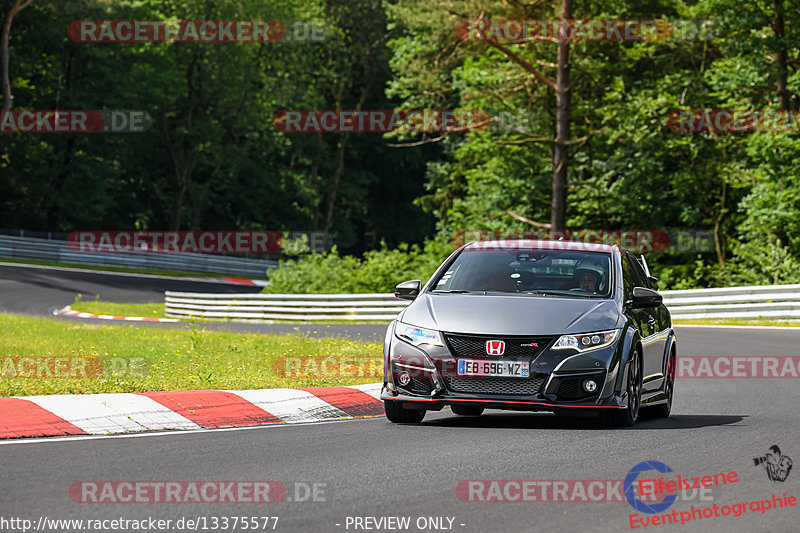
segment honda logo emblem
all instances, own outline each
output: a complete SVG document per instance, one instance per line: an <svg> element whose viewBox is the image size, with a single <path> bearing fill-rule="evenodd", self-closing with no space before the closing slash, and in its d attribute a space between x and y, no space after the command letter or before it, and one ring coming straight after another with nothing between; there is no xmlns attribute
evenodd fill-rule
<svg viewBox="0 0 800 533"><path fill-rule="evenodd" d="M485 348L488 355L503 355L505 350L505 342L500 340L490 340L486 342Z"/></svg>

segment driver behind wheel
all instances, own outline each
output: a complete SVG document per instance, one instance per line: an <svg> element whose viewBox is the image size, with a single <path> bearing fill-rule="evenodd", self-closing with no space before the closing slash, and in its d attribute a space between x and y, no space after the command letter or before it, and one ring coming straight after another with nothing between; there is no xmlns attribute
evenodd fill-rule
<svg viewBox="0 0 800 533"><path fill-rule="evenodd" d="M594 265L585 266L581 265L573 271L572 282L562 286L560 289L565 290L579 290L595 294L599 292L603 282L603 273L594 267Z"/></svg>
<svg viewBox="0 0 800 533"><path fill-rule="evenodd" d="M575 276L577 283L577 287L585 291L596 294L601 281L601 275L596 271L588 269L579 269L575 271Z"/></svg>

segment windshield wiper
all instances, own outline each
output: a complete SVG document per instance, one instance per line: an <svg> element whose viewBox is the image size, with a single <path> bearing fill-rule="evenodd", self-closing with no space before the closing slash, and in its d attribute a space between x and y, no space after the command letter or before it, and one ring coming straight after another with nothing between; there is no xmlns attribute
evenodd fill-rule
<svg viewBox="0 0 800 533"><path fill-rule="evenodd" d="M569 292L565 291L553 292L534 290L526 290L519 293L525 294L529 294L545 296L567 297L594 298L604 298L605 296L601 294L593 294L577 292Z"/></svg>
<svg viewBox="0 0 800 533"><path fill-rule="evenodd" d="M544 296L570 296L564 293L558 292L553 292L537 290L526 290L524 291L520 291L521 294L528 294Z"/></svg>
<svg viewBox="0 0 800 533"><path fill-rule="evenodd" d="M470 293L474 291L457 289L434 289L430 292L454 293Z"/></svg>

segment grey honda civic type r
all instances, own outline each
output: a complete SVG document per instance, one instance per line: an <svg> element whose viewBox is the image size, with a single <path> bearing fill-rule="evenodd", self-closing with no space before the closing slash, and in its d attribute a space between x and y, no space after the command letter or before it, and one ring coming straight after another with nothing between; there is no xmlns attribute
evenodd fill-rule
<svg viewBox="0 0 800 533"><path fill-rule="evenodd" d="M466 244L453 253L424 285L418 280L403 282L396 287L395 296L412 301L388 327L384 344L384 384L381 395L388 420L397 423L420 423L428 410L439 411L448 405L456 415L480 416L486 408L531 411L547 411L568 415L592 413L606 425L634 426L642 409L659 418L670 415L673 394L676 341L671 318L645 260L615 245L588 244L559 241L485 241Z"/></svg>

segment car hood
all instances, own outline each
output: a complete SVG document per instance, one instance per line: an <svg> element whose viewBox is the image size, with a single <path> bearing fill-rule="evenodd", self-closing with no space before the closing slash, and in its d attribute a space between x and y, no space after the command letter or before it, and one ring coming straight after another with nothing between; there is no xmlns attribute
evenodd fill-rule
<svg viewBox="0 0 800 533"><path fill-rule="evenodd" d="M581 333L613 329L619 320L619 311L614 300L608 299L603 300L529 295L440 294L422 293L397 318L404 323L441 331L481 334L510 335L551 335L567 333Z"/></svg>

